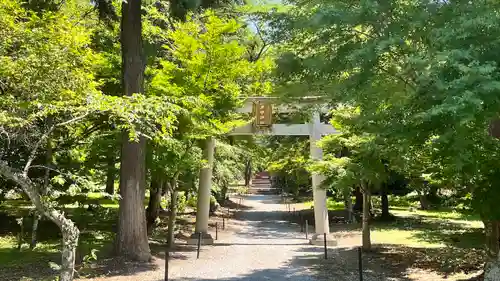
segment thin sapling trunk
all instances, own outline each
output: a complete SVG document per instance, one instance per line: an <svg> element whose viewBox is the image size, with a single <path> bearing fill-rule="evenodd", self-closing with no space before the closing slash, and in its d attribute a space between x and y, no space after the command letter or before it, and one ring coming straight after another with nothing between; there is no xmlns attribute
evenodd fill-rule
<svg viewBox="0 0 500 281"><path fill-rule="evenodd" d="M177 207L178 189L177 176L175 176L171 181L169 185L170 185L170 193L171 197L170 204L170 211L168 225L168 230L167 239L168 237L167 245L168 249L172 249L174 245L175 239L174 235L175 225L177 214Z"/></svg>
<svg viewBox="0 0 500 281"><path fill-rule="evenodd" d="M367 185L366 185L362 188L363 196L363 208L362 229L362 246L363 250L368 251L372 250L371 249L370 217L371 217L370 212L371 203L370 205L371 194L369 189Z"/></svg>

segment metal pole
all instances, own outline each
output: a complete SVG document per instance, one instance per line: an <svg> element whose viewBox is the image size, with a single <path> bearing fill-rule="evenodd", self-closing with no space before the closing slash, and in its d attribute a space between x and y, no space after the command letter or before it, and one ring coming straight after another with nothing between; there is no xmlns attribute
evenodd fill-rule
<svg viewBox="0 0 500 281"><path fill-rule="evenodd" d="M223 220L222 229L225 230L225 217L223 217Z"/></svg>
<svg viewBox="0 0 500 281"><path fill-rule="evenodd" d="M305 226L306 240L308 240L308 220L305 220Z"/></svg>
<svg viewBox="0 0 500 281"><path fill-rule="evenodd" d="M218 223L217 221L215 225L216 231L215 240L218 240Z"/></svg>
<svg viewBox="0 0 500 281"><path fill-rule="evenodd" d="M302 213L299 213L299 221L301 229L301 230L299 231L304 232L304 223L302 215Z"/></svg>
<svg viewBox="0 0 500 281"><path fill-rule="evenodd" d="M362 255L362 248L360 247L358 247L358 263L359 279L361 281L363 281L363 272Z"/></svg>
<svg viewBox="0 0 500 281"><path fill-rule="evenodd" d="M327 235L328 234L324 233L324 254L325 260L328 259L327 252Z"/></svg>
<svg viewBox="0 0 500 281"><path fill-rule="evenodd" d="M165 267L164 280L167 281L169 280L169 266L170 250L168 247L168 243L167 242L167 247L165 253Z"/></svg>
<svg viewBox="0 0 500 281"><path fill-rule="evenodd" d="M199 259L200 253L201 242L202 232L199 232L198 235L197 251L197 259Z"/></svg>

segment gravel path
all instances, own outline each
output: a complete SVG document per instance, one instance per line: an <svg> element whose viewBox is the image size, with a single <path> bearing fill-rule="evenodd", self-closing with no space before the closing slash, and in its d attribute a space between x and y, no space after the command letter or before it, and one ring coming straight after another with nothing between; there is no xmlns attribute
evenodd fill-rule
<svg viewBox="0 0 500 281"><path fill-rule="evenodd" d="M355 247L359 244L360 239L358 234L347 233L344 238L341 232L336 232L339 246L330 248L328 252L329 258L326 262L323 258L324 253L322 247L309 245L304 233L300 233L300 227L284 220L289 215L284 204L279 204L280 197L273 195L246 195L242 203L248 208L237 213L235 219L230 220L228 224L230 229L219 233L219 238L212 246L203 246L200 255L200 259L196 259L196 251L187 249L172 253L169 269L169 281L210 281L214 280L229 281L334 281L355 281L359 280L357 273L357 256ZM137 266L132 264L121 268L119 272L109 272L106 277L89 278L79 280L110 281L164 281L164 260L158 256L152 264ZM421 279L403 279L386 277L379 266L373 264L365 270L365 281L378 281L382 280L401 281L412 281Z"/></svg>
<svg viewBox="0 0 500 281"><path fill-rule="evenodd" d="M303 233L298 232L297 228L282 220L282 216L284 212L284 206L277 204L279 197L271 195L247 195L242 203L251 208L239 213L236 222L241 222L236 232L221 237L214 246L205 247L198 260L194 257L196 253L186 253L187 260L181 261L175 261L170 270L171 280L180 281L196 280L201 281L217 280L228 281L262 281L266 280L281 281L319 281L315 276L311 266L321 258L322 252L321 248L308 245Z"/></svg>

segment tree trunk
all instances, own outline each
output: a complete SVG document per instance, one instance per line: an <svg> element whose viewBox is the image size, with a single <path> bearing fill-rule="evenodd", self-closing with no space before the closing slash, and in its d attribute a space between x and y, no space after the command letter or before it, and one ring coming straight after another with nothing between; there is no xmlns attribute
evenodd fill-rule
<svg viewBox="0 0 500 281"><path fill-rule="evenodd" d="M346 221L350 223L354 221L353 210L352 197L351 199L350 189L344 191L344 198L346 213L347 214Z"/></svg>
<svg viewBox="0 0 500 281"><path fill-rule="evenodd" d="M151 256L148 242L145 211L143 203L145 195L145 158L146 140L141 135L138 142L130 141L128 132L123 132L123 138L121 154L120 181L120 194L122 199L120 199L118 229L115 244L116 253L128 259L142 261L148 261ZM142 42L141 0L122 1L121 39L123 74L124 95L129 96L143 92L144 70L144 62Z"/></svg>
<svg viewBox="0 0 500 281"><path fill-rule="evenodd" d="M484 271L484 281L496 281L500 280L500 253L496 253L498 257L486 263Z"/></svg>
<svg viewBox="0 0 500 281"><path fill-rule="evenodd" d="M163 183L162 184L160 188L161 190L161 197L159 198L164 198L166 199L169 194L169 190L168 185L165 180L161 182ZM167 205L166 208L163 208L161 205L161 201L160 204L160 210L165 211L169 210ZM186 195L186 200L188 200L188 196L187 196ZM187 194L188 195L188 192Z"/></svg>
<svg viewBox="0 0 500 281"><path fill-rule="evenodd" d="M488 220L482 217L482 222L483 220L486 241L485 242L486 246L487 254L490 259L496 259L498 254L500 250L499 243L499 239L500 235L499 230L500 222L498 221L494 221Z"/></svg>
<svg viewBox="0 0 500 281"><path fill-rule="evenodd" d="M175 225L177 214L177 202L178 194L177 177L174 177L170 183L171 189L170 211L168 224L168 228L167 239L168 237L167 245L168 249L172 249L174 245L175 240L174 233Z"/></svg>
<svg viewBox="0 0 500 281"><path fill-rule="evenodd" d="M370 200L371 194L370 196L370 191L366 185L363 189L363 208L362 229L362 247L364 251L368 251L371 250L370 226Z"/></svg>
<svg viewBox="0 0 500 281"><path fill-rule="evenodd" d="M105 192L111 195L114 195L115 175L115 159L114 155L112 151L110 151L107 158L107 164L106 183L106 187Z"/></svg>
<svg viewBox="0 0 500 281"><path fill-rule="evenodd" d="M485 273L484 277L484 281L496 281L500 280L500 252L499 241L500 231L499 233L500 221L492 221L485 218L481 216L484 226L486 242L486 248L488 257L490 261L486 263L484 271Z"/></svg>
<svg viewBox="0 0 500 281"><path fill-rule="evenodd" d="M134 143L128 142L128 134L124 134L124 142L122 150L122 160L120 174L120 192L121 198L119 206L119 214L118 229L115 244L116 253L130 260L147 261L150 259L150 251L148 241L145 210L144 206L145 192L144 184L145 178L145 171L144 167L145 155L144 147L145 140L141 139L139 143ZM138 167L137 163L141 164Z"/></svg>
<svg viewBox="0 0 500 281"><path fill-rule="evenodd" d="M150 194L148 206L147 211L147 231L150 236L155 226L156 219L158 218L160 209L160 205L162 194L162 185L161 181L154 177L152 178L150 189Z"/></svg>
<svg viewBox="0 0 500 281"><path fill-rule="evenodd" d="M52 164L53 153L53 149L49 138L47 141L45 157L45 164L47 167L45 170L43 184L40 190L41 196L45 196L47 193L50 181L50 167ZM35 210L33 214L33 220L31 238L30 249L34 249L37 244L37 236L39 221L41 217L40 213ZM51 127L53 122L51 117L47 117L47 127Z"/></svg>
<svg viewBox="0 0 500 281"><path fill-rule="evenodd" d="M34 249L36 247L37 243L37 233L38 229L39 221L41 218L41 216L35 211L33 215L33 220L31 238L30 249Z"/></svg>
<svg viewBox="0 0 500 281"><path fill-rule="evenodd" d="M223 184L222 188L221 189L219 199L219 203L220 205L224 205L226 201L227 196L228 186L227 184Z"/></svg>
<svg viewBox="0 0 500 281"><path fill-rule="evenodd" d="M429 203L427 197L425 193L421 193L419 196L420 205L420 209L423 210L429 210Z"/></svg>
<svg viewBox="0 0 500 281"><path fill-rule="evenodd" d="M356 187L355 190L355 203L353 209L354 211L359 212L363 210L363 194L360 188L361 187Z"/></svg>
<svg viewBox="0 0 500 281"><path fill-rule="evenodd" d="M75 259L75 253L79 235L79 230L71 220L66 218L63 213L51 207L47 202L42 200L36 185L27 177L27 172L21 173L11 168L4 162L0 162L0 174L19 185L28 196L38 211L47 217L57 225L63 234L63 243L60 281L72 281L73 279Z"/></svg>
<svg viewBox="0 0 500 281"><path fill-rule="evenodd" d="M24 228L25 220L24 215L19 221L20 230L18 234L18 244L17 249L20 251L24 242Z"/></svg>
<svg viewBox="0 0 500 281"><path fill-rule="evenodd" d="M245 186L248 187L250 186L251 182L252 172L252 168L251 161L252 160L248 159L245 164Z"/></svg>
<svg viewBox="0 0 500 281"><path fill-rule="evenodd" d="M391 217L389 210L389 203L387 191L387 187L385 184L382 186L381 193L381 216L383 219L387 219Z"/></svg>
<svg viewBox="0 0 500 281"><path fill-rule="evenodd" d="M73 280L75 260L76 256L76 249L78 244L79 232L78 228L70 221L66 220L70 222L69 224L67 223L63 224L61 230L63 238L62 255L60 281L69 281Z"/></svg>

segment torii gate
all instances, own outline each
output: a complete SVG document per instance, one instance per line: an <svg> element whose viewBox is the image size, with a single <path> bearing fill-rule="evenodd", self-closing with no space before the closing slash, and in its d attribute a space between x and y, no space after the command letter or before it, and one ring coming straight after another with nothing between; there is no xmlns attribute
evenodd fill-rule
<svg viewBox="0 0 500 281"><path fill-rule="evenodd" d="M321 109L317 109L312 115L311 122L304 124L274 124L272 121L272 101L277 99L270 97L249 97L242 108L237 111L240 113L253 113L255 118L255 122L233 130L229 135L253 135L257 134L295 136L309 135L310 139L310 151L312 160L321 160L323 155L322 149L317 146L316 142L321 139L322 135L335 134L339 132L329 124L321 123L320 118ZM204 150L204 158L208 164L200 170L197 211L195 231L187 243L196 245L198 237L198 233L202 232L202 244L213 244L213 239L208 231L209 212L212 178L212 170L214 158L214 154L215 142L213 138L207 138ZM318 245L324 245L324 234L327 233L327 245L336 245L336 241L329 236L329 224L327 202L326 190L319 187L324 178L322 174L312 173L312 180L313 195L314 205L315 233L310 241L311 244ZM277 108L276 112L290 112L291 110L285 106ZM301 100L305 103L311 103L309 98ZM316 102L313 97L312 102Z"/></svg>

